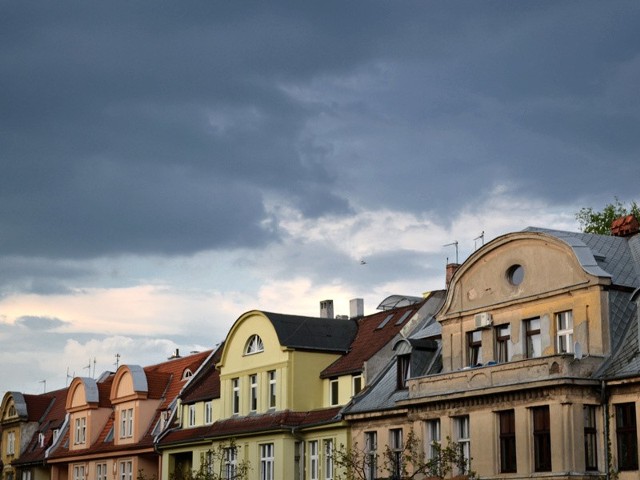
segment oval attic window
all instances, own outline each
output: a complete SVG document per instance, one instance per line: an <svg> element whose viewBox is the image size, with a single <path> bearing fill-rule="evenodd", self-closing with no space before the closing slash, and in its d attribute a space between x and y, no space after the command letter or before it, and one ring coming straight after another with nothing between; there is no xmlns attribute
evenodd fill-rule
<svg viewBox="0 0 640 480"><path fill-rule="evenodd" d="M515 286L519 286L522 282L524 278L524 269L520 264L515 264L510 267L507 271L507 278L510 283Z"/></svg>

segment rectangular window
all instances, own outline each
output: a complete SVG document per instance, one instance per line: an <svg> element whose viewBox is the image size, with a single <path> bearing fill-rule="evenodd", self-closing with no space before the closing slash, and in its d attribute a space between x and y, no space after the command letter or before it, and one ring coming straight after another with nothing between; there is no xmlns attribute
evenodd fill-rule
<svg viewBox="0 0 640 480"><path fill-rule="evenodd" d="M533 420L534 454L534 471L541 472L551 471L551 451L550 428L550 415L548 406L532 408Z"/></svg>
<svg viewBox="0 0 640 480"><path fill-rule="evenodd" d="M403 429L389 429L389 441L391 457L391 464L393 478L401 479L403 468Z"/></svg>
<svg viewBox="0 0 640 480"><path fill-rule="evenodd" d="M461 455L465 462L464 469L463 469L457 473L464 474L468 472L470 465L470 426L469 415L454 417L454 425L456 438L455 439L459 445L461 453Z"/></svg>
<svg viewBox="0 0 640 480"><path fill-rule="evenodd" d="M205 424L209 424L213 423L213 405L212 401L208 401L210 402L206 402L204 407L205 409Z"/></svg>
<svg viewBox="0 0 640 480"><path fill-rule="evenodd" d="M273 370L268 372L269 390L269 408L276 408L277 393L276 390L277 385L276 380L276 372L277 371Z"/></svg>
<svg viewBox="0 0 640 480"><path fill-rule="evenodd" d="M133 433L133 408L125 409L121 410L120 438L127 438L132 437Z"/></svg>
<svg viewBox="0 0 640 480"><path fill-rule="evenodd" d="M432 420L427 420L425 426L426 424L426 434L427 444L426 451L427 459L431 460L433 459L437 459L439 456L441 437L441 427L439 419L434 419Z"/></svg>
<svg viewBox="0 0 640 480"><path fill-rule="evenodd" d="M239 378L234 378L231 380L232 386L232 414L239 414L240 408L240 395Z"/></svg>
<svg viewBox="0 0 640 480"><path fill-rule="evenodd" d="M482 331L478 330L477 331L469 332L467 334L467 349L468 353L467 360L468 360L467 365L470 366L474 366L482 364Z"/></svg>
<svg viewBox="0 0 640 480"><path fill-rule="evenodd" d="M354 396L358 394L362 389L362 375L354 375L352 378L352 395Z"/></svg>
<svg viewBox="0 0 640 480"><path fill-rule="evenodd" d="M258 407L258 388L257 375L253 374L249 376L250 384L250 412L256 412Z"/></svg>
<svg viewBox="0 0 640 480"><path fill-rule="evenodd" d="M618 470L638 470L638 451L637 434L636 411L635 402L621 404L615 405L616 421L616 432L617 448Z"/></svg>
<svg viewBox="0 0 640 480"><path fill-rule="evenodd" d="M338 405L339 401L339 386L338 379L331 379L329 383L330 387L330 405L333 406Z"/></svg>
<svg viewBox="0 0 640 480"><path fill-rule="evenodd" d="M119 480L132 480L132 474L133 470L132 465L132 461L123 461L121 462L120 463L120 476Z"/></svg>
<svg viewBox="0 0 640 480"><path fill-rule="evenodd" d="M318 478L319 465L318 441L310 441L308 445L309 445L309 464L310 480L317 480Z"/></svg>
<svg viewBox="0 0 640 480"><path fill-rule="evenodd" d="M334 467L333 456L333 440L324 440L324 476L325 480L333 480Z"/></svg>
<svg viewBox="0 0 640 480"><path fill-rule="evenodd" d="M410 365L410 361L411 359L410 354L397 355L397 389L403 389L407 388L407 381L410 377L411 372Z"/></svg>
<svg viewBox="0 0 640 480"><path fill-rule="evenodd" d="M502 325L495 328L496 337L496 349L495 358L498 363L502 363L507 362L511 360L511 350L510 345L511 341L510 336L510 325Z"/></svg>
<svg viewBox="0 0 640 480"><path fill-rule="evenodd" d="M15 432L11 431L7 433L7 444L6 451L7 455L14 455L15 453Z"/></svg>
<svg viewBox="0 0 640 480"><path fill-rule="evenodd" d="M517 473L516 448L515 415L514 410L510 410L506 411L498 412L499 421L500 449L500 473Z"/></svg>
<svg viewBox="0 0 640 480"><path fill-rule="evenodd" d="M224 453L224 478L230 480L234 480L237 475L237 459L238 457L237 452L237 448L233 447L225 448Z"/></svg>
<svg viewBox="0 0 640 480"><path fill-rule="evenodd" d="M100 463L96 464L96 480L107 480L107 464L105 463Z"/></svg>
<svg viewBox="0 0 640 480"><path fill-rule="evenodd" d="M573 353L573 324L572 311L564 311L556 314L557 340L557 353Z"/></svg>
<svg viewBox="0 0 640 480"><path fill-rule="evenodd" d="M274 446L272 443L260 445L260 480L274 480Z"/></svg>
<svg viewBox="0 0 640 480"><path fill-rule="evenodd" d="M540 325L540 318L534 318L524 321L525 327L525 336L526 358L536 358L542 355Z"/></svg>
<svg viewBox="0 0 640 480"><path fill-rule="evenodd" d="M585 466L587 471L598 471L597 458L597 438L596 415L596 407L592 405L583 405L584 431Z"/></svg>
<svg viewBox="0 0 640 480"><path fill-rule="evenodd" d="M209 449L204 454L204 456L201 455L203 462L202 468L207 475L213 475L214 471L214 454L213 450Z"/></svg>
<svg viewBox="0 0 640 480"><path fill-rule="evenodd" d="M85 469L84 465L74 465L73 470L73 480L85 480Z"/></svg>
<svg viewBox="0 0 640 480"><path fill-rule="evenodd" d="M375 480L377 477L377 432L372 431L370 432L365 432L365 476L366 480Z"/></svg>
<svg viewBox="0 0 640 480"><path fill-rule="evenodd" d="M188 406L188 426L192 427L196 425L196 406L197 405L193 404Z"/></svg>
<svg viewBox="0 0 640 480"><path fill-rule="evenodd" d="M21 479L24 480L31 480L32 475L31 474L31 470L23 470L21 475Z"/></svg>
<svg viewBox="0 0 640 480"><path fill-rule="evenodd" d="M75 423L75 435L74 444L84 444L86 437L86 417L79 417L81 418L76 418Z"/></svg>

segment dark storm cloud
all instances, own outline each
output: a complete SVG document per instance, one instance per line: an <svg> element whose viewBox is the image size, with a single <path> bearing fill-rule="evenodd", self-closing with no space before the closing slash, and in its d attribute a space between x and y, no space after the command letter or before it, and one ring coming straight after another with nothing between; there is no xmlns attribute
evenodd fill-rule
<svg viewBox="0 0 640 480"><path fill-rule="evenodd" d="M3 254L82 258L124 253L188 254L206 249L264 245L279 235L266 220L264 197L272 192L294 203L307 217L349 213L352 205L433 211L443 217L482 197L497 184L508 184L552 201L569 201L581 192L599 189L603 180L593 173L603 164L617 164L622 175L614 187L621 198L637 192L640 105L623 101L622 91L634 96L640 69L632 67L640 54L640 6L631 2L316 2L304 5L297 2L54 2L4 2L0 8L0 135L2 143L0 186L0 248ZM543 180L553 170L552 181Z"/></svg>
<svg viewBox="0 0 640 480"><path fill-rule="evenodd" d="M16 325L23 326L30 330L34 330L39 332L45 330L54 330L68 323L64 321L57 318L46 317L36 316L23 316L16 319Z"/></svg>

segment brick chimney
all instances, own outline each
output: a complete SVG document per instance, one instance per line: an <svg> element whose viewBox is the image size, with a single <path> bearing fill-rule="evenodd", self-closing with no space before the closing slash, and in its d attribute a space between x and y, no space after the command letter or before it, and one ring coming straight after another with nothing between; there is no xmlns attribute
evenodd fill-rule
<svg viewBox="0 0 640 480"><path fill-rule="evenodd" d="M631 214L626 216L615 219L612 223L610 228L612 236L624 237L631 236L637 234L640 230L640 225L638 221L633 214Z"/></svg>
<svg viewBox="0 0 640 480"><path fill-rule="evenodd" d="M448 288L452 278L455 273L461 265L457 263L448 263L446 266L446 287Z"/></svg>

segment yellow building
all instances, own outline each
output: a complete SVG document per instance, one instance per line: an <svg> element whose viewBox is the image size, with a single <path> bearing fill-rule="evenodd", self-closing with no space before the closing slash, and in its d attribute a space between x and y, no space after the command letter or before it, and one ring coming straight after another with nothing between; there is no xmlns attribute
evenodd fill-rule
<svg viewBox="0 0 640 480"><path fill-rule="evenodd" d="M163 454L162 480L179 477L188 471L210 469L230 479L242 463L250 465L249 478L262 479L332 479L336 474L332 452L341 445L351 445L350 431L341 416L342 409L362 390L387 362L376 358L376 353L388 357L391 353L390 343L406 324L410 324L423 301L422 297L408 301L405 296L403 306L365 317L358 315L350 319L319 318L250 311L241 316L234 324L218 354L217 365L203 367L201 378L196 378L181 396L180 414L175 425L159 439L158 448Z"/></svg>

